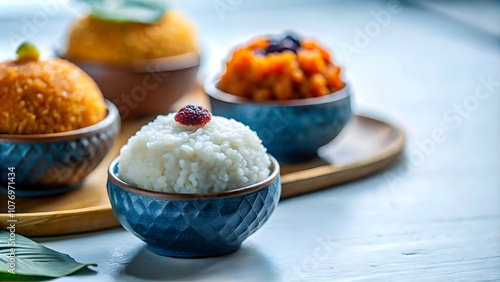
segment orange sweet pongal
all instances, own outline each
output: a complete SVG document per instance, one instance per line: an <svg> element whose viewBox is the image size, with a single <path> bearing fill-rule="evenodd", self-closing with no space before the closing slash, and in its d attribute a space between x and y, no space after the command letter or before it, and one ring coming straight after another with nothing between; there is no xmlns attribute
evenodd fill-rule
<svg viewBox="0 0 500 282"><path fill-rule="evenodd" d="M345 85L340 76L341 69L334 64L328 50L312 39L304 39L300 40L294 36L289 35L281 39L277 40L264 37L254 39L234 52L231 59L226 64L226 72L221 76L218 88L222 91L256 101L283 100L318 97L330 94L342 89Z"/></svg>
<svg viewBox="0 0 500 282"><path fill-rule="evenodd" d="M74 65L64 60L55 58L42 61L38 59L38 53L35 57L24 55L15 60L0 63L0 133L9 134L35 134L54 133L75 130L95 124L103 119L106 114L106 108L103 97L99 89L92 79L80 69Z"/></svg>

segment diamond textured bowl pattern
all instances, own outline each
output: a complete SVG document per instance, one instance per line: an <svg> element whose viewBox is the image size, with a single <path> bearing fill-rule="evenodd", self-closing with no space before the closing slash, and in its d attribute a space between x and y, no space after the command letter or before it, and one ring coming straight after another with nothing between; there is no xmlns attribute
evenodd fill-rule
<svg viewBox="0 0 500 282"><path fill-rule="evenodd" d="M149 249L158 254L176 257L203 257L219 255L234 251L239 248L242 242L257 230L266 222L277 205L280 197L281 192L280 177L257 191L229 198L212 198L191 200L161 199L136 194L121 188L111 181L108 181L107 189L114 212L123 227L148 244Z"/></svg>

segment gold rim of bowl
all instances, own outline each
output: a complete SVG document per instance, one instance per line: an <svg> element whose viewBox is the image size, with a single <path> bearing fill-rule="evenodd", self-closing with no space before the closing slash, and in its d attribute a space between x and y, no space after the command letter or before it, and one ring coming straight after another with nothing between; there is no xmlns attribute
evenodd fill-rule
<svg viewBox="0 0 500 282"><path fill-rule="evenodd" d="M294 99L283 101L255 101L228 93L221 90L217 87L219 82L219 78L208 78L203 85L204 90L211 98L232 104L258 105L261 106L304 106L325 104L340 101L345 99L349 99L352 94L351 85L345 82L345 86L341 89L335 92L319 97Z"/></svg>
<svg viewBox="0 0 500 282"><path fill-rule="evenodd" d="M111 163L108 169L108 174L109 180L115 184L118 187L129 192L142 196L160 199L177 200L205 200L227 198L239 196L251 193L259 190L269 185L279 177L280 168L277 160L269 154L268 155L271 161L271 167L270 165L271 172L269 176L263 181L248 186L218 193L197 194L177 193L157 192L133 186L123 181L117 177L113 170L120 160L120 156L116 157Z"/></svg>

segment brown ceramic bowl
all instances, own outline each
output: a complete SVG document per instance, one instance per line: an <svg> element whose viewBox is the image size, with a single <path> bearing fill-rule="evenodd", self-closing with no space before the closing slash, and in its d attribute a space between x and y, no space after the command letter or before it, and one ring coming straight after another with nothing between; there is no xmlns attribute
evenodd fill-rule
<svg viewBox="0 0 500 282"><path fill-rule="evenodd" d="M117 107L123 120L149 115L153 115L164 114L172 104L195 85L196 77L200 62L200 55L196 52L190 52L185 54L148 60L139 61L128 65L115 65L106 63L75 60L60 54L60 57L74 63L92 77L96 82L102 91L105 98L113 102Z"/></svg>
<svg viewBox="0 0 500 282"><path fill-rule="evenodd" d="M64 132L47 134L0 134L0 186L3 192L7 191L9 186L14 187L16 196L25 197L37 197L50 196L70 191L79 187L86 176L90 174L104 158L111 148L120 128L120 120L117 108L110 102L105 100L108 112L106 117L96 124L76 130Z"/></svg>

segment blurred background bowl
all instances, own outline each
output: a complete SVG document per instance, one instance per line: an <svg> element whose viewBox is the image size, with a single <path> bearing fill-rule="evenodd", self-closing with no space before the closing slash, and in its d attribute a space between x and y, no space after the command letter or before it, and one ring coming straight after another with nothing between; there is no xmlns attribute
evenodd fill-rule
<svg viewBox="0 0 500 282"><path fill-rule="evenodd" d="M2 191L6 192L9 181L8 176L9 168L14 168L15 181L16 196L25 197L36 197L51 196L70 191L79 187L86 176L90 174L104 158L111 148L120 128L120 120L117 108L110 102L105 100L108 112L106 117L101 121L91 126L72 131L48 134L31 134L27 135L17 134L0 134L0 166Z"/></svg>
<svg viewBox="0 0 500 282"><path fill-rule="evenodd" d="M132 186L122 181L117 177L119 156L112 162L108 171L108 195L114 212L119 221L124 228L148 244L148 248L157 254L176 257L204 257L220 255L237 250L243 242L266 222L276 207L281 196L280 167L276 160L271 156L271 172L268 178L261 182L245 187L225 192L210 194L183 194L158 192L147 190Z"/></svg>
<svg viewBox="0 0 500 282"><path fill-rule="evenodd" d="M267 150L281 162L290 163L305 161L316 157L318 148L332 141L343 129L352 115L351 108L351 94L349 85L334 93L322 97L281 101L257 102L223 92L217 86L219 80L209 79L204 85L204 90L209 96L212 114L234 119L247 125L258 134Z"/></svg>
<svg viewBox="0 0 500 282"><path fill-rule="evenodd" d="M184 54L154 59L140 61L127 65L116 65L107 63L86 61L74 60L59 53L59 57L74 63L93 78L100 88L105 98L113 102L117 107L120 113L122 120L135 118L143 116L152 115L165 114L170 106L184 94L188 92L196 83L196 78L200 63L200 55L196 52L190 52Z"/></svg>

